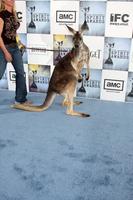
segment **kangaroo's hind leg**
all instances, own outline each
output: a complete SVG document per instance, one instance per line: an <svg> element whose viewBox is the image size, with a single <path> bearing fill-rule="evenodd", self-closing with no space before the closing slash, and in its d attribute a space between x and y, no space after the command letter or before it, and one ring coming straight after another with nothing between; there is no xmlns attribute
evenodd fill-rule
<svg viewBox="0 0 133 200"><path fill-rule="evenodd" d="M68 96L69 95L65 95L63 102L62 101L62 106L68 106L70 103ZM79 105L84 102L81 101L75 101L74 100L73 105Z"/></svg>
<svg viewBox="0 0 133 200"><path fill-rule="evenodd" d="M68 91L67 89L66 94L69 104L68 102L66 114L74 116L87 117L91 116L88 114L83 113L75 111L73 109L74 102L73 102L75 87L76 89L76 82L71 82L71 84L69 86Z"/></svg>

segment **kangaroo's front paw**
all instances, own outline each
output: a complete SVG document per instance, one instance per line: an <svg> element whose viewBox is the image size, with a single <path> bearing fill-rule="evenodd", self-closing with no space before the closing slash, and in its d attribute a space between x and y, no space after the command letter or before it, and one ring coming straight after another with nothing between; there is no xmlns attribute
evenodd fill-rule
<svg viewBox="0 0 133 200"><path fill-rule="evenodd" d="M88 76L87 75L86 80L89 80L90 77Z"/></svg>
<svg viewBox="0 0 133 200"><path fill-rule="evenodd" d="M83 78L78 78L78 81L79 83L82 82Z"/></svg>

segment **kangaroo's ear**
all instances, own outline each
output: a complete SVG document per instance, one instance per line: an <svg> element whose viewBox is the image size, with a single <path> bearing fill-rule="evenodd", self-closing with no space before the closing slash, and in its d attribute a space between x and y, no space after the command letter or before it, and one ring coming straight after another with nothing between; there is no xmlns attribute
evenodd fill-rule
<svg viewBox="0 0 133 200"><path fill-rule="evenodd" d="M76 34L76 31L71 27L67 25L66 26L71 33Z"/></svg>
<svg viewBox="0 0 133 200"><path fill-rule="evenodd" d="M83 33L85 31L89 30L88 23L87 25L86 19L82 25L81 24L80 32Z"/></svg>

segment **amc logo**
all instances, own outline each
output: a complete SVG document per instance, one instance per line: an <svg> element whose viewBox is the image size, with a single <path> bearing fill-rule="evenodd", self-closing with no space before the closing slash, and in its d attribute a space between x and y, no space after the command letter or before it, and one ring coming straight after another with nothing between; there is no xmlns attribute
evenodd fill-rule
<svg viewBox="0 0 133 200"><path fill-rule="evenodd" d="M15 71L10 71L9 73L10 81L15 81L16 79L16 75Z"/></svg>
<svg viewBox="0 0 133 200"><path fill-rule="evenodd" d="M124 85L124 81L122 80L118 80L108 79L104 79L104 89L109 90L119 91L123 91Z"/></svg>
<svg viewBox="0 0 133 200"><path fill-rule="evenodd" d="M17 12L17 17L20 22L22 22L22 12L20 11Z"/></svg>
<svg viewBox="0 0 133 200"><path fill-rule="evenodd" d="M9 77L10 81L15 81L16 79L16 75L15 71L9 71ZM24 71L24 76L26 76L26 73Z"/></svg>
<svg viewBox="0 0 133 200"><path fill-rule="evenodd" d="M117 14L111 13L110 16L110 21L112 22L116 22L114 23L120 22L127 23L129 20L129 15L127 14Z"/></svg>
<svg viewBox="0 0 133 200"><path fill-rule="evenodd" d="M59 23L75 23L76 21L76 11L58 11L60 10L56 11L56 22Z"/></svg>

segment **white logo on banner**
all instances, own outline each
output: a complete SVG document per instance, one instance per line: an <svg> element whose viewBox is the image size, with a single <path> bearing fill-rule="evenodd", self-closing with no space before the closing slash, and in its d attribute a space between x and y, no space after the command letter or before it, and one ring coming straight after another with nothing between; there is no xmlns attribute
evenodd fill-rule
<svg viewBox="0 0 133 200"><path fill-rule="evenodd" d="M124 25L128 25L130 15L126 14L121 14L111 13L110 16L110 25L116 25L117 26L118 25L123 26Z"/></svg>
<svg viewBox="0 0 133 200"><path fill-rule="evenodd" d="M20 26L18 30L18 33L26 33L26 2L24 1L16 1L16 6L17 16L20 22Z"/></svg>
<svg viewBox="0 0 133 200"><path fill-rule="evenodd" d="M15 91L16 85L16 81L15 83L16 79L16 74L14 69L11 63L8 63L7 66L7 73L8 85L8 89L12 91ZM29 91L29 87L28 74L28 65L26 64L24 64L24 69L26 80L27 91Z"/></svg>
<svg viewBox="0 0 133 200"><path fill-rule="evenodd" d="M81 1L80 4L80 13L79 22L80 26L85 20L89 27L89 30L85 32L86 35L95 36L104 36L105 32L105 19L106 7L106 3L104 2L100 2L98 1L97 3L92 1Z"/></svg>
<svg viewBox="0 0 133 200"><path fill-rule="evenodd" d="M104 63L103 68L106 69L112 69L125 71L128 70L129 62L129 58L131 42L131 39L127 38L118 38L112 37L110 38L105 38L104 58Z"/></svg>
<svg viewBox="0 0 133 200"><path fill-rule="evenodd" d="M70 33L65 25L67 24L69 25L76 30L78 30L79 22L79 2L75 1L70 1L69 3L66 1L61 1L63 2L57 1L52 1L51 4L51 16L53 20L52 21L51 32L54 34L67 34L71 35L71 33Z"/></svg>
<svg viewBox="0 0 133 200"><path fill-rule="evenodd" d="M121 37L130 38L132 37L132 31L133 19L132 21L133 13L133 7L131 2L109 2L107 3L106 14L106 21L105 36L117 37Z"/></svg>
<svg viewBox="0 0 133 200"><path fill-rule="evenodd" d="M56 22L59 23L75 23L76 21L76 11L58 11L57 9L56 14Z"/></svg>
<svg viewBox="0 0 133 200"><path fill-rule="evenodd" d="M118 91L123 91L124 81L122 80L118 80L108 79L104 79L104 89Z"/></svg>
<svg viewBox="0 0 133 200"><path fill-rule="evenodd" d="M109 70L103 70L102 73L101 91L101 97L99 97L103 100L120 101L125 101L126 90L127 84L127 80L128 72L121 71Z"/></svg>
<svg viewBox="0 0 133 200"><path fill-rule="evenodd" d="M26 3L27 7L26 12L27 10L27 32L30 33L48 34L50 34L50 1L27 1Z"/></svg>

